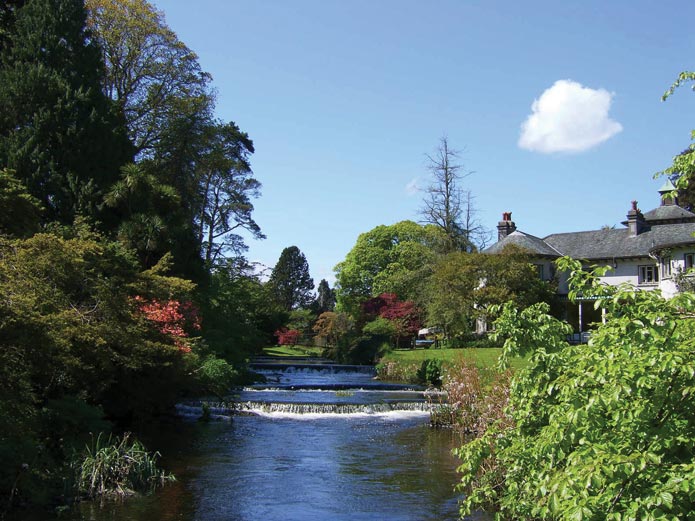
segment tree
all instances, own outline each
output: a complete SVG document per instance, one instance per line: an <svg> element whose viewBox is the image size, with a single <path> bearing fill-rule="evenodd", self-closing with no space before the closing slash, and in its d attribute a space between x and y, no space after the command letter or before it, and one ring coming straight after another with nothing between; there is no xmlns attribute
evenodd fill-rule
<svg viewBox="0 0 695 521"><path fill-rule="evenodd" d="M172 236L170 215L175 212L180 203L180 198L173 187L162 183L143 166L131 163L122 167L120 179L112 185L104 198L105 204L115 210L116 219L120 222L117 226L117 237L123 244L137 252L139 260L144 267L150 267L172 248L174 240Z"/></svg>
<svg viewBox="0 0 695 521"><path fill-rule="evenodd" d="M423 206L420 212L423 217L423 223L437 226L442 230L447 238L447 246L449 251L459 250L469 252L482 248L489 239L489 234L476 218L476 211L473 205L473 197L470 191L460 188L461 181L472 173L462 171L463 166L457 162L459 157L459 152L450 148L446 137L442 137L438 148L433 155L426 156L429 162L428 169L431 173L433 178L432 182L425 190L426 195L423 201Z"/></svg>
<svg viewBox="0 0 695 521"><path fill-rule="evenodd" d="M15 237L24 237L35 233L39 228L41 209L39 202L27 192L26 188L16 177L13 172L3 168L0 172L0 206L3 210L0 214L0 233Z"/></svg>
<svg viewBox="0 0 695 521"><path fill-rule="evenodd" d="M142 157L152 157L154 149L161 146L163 138L170 131L173 118L193 116L201 110L208 115L214 101L208 86L211 76L201 70L197 57L176 35L165 23L163 14L145 0L86 0L85 4L89 12L88 22L102 51L106 70L104 93L116 102L128 125L128 133L138 155ZM195 99L201 102L192 104L181 101Z"/></svg>
<svg viewBox="0 0 695 521"><path fill-rule="evenodd" d="M328 311L321 314L318 318L313 327L315 333L318 340L323 342L325 346L334 347L354 329L354 322L350 316L345 313L337 313L332 311Z"/></svg>
<svg viewBox="0 0 695 521"><path fill-rule="evenodd" d="M203 254L206 265L210 267L217 263L222 253L230 251L238 255L246 248L242 237L235 232L245 230L257 239L265 238L251 214L254 208L250 198L259 196L261 184L252 175L248 157L254 150L253 144L246 133L240 131L234 123L218 124L207 126L205 146L196 167L201 202L197 221L198 239L203 248Z"/></svg>
<svg viewBox="0 0 695 521"><path fill-rule="evenodd" d="M363 333L382 334L389 330L393 345L400 348L401 340L409 340L415 337L421 326L421 314L414 301L400 301L397 295L392 293L385 293L368 300L361 305L366 320L370 321L363 328ZM384 321L388 321L391 327L385 327Z"/></svg>
<svg viewBox="0 0 695 521"><path fill-rule="evenodd" d="M532 258L519 249L511 247L498 255L455 252L440 259L433 268L433 272L426 285L426 304L428 325L441 327L447 337L457 337L474 331L476 318L487 317L490 307L510 301L523 308L538 302L551 302L555 293L552 284L540 280L536 268L531 262Z"/></svg>
<svg viewBox="0 0 695 521"><path fill-rule="evenodd" d="M446 239L441 230L433 225L424 226L410 221L403 221L390 226L380 225L368 232L361 234L345 259L335 267L336 277L336 295L339 309L355 316L359 315L361 302L371 297L384 293L394 293L405 299L417 300L421 283L426 277L428 268L438 252L443 250Z"/></svg>
<svg viewBox="0 0 695 521"><path fill-rule="evenodd" d="M695 143L691 143L691 145L673 158L671 166L665 170L655 175L668 175L675 184L681 205L690 210L693 209L695 202L695 184L690 182L695 175ZM687 83L693 83L692 88L695 92L695 72L691 72L685 71L680 74L678 78L664 94L661 101L664 101L674 94L675 90ZM691 140L695 140L695 129L691 133Z"/></svg>
<svg viewBox="0 0 695 521"><path fill-rule="evenodd" d="M538 304L520 312L507 303L495 324L499 337L505 340L503 356L530 356L529 366L514 377L508 410L512 423L490 425L483 436L458 450L461 459L462 487L466 494L462 515L481 508L495 511L503 519L689 519L695 516L692 499L695 470L692 459L692 447L695 442L695 412L691 406L695 371L693 344L695 325L690 311L695 305L695 294L684 292L667 301L659 293L601 285L598 278L607 268L583 272L580 262L562 258L558 267L570 273L570 298L594 297L597 306L606 309L606 321L595 330L588 345L572 346L565 339L570 327L548 315L548 305Z"/></svg>
<svg viewBox="0 0 695 521"><path fill-rule="evenodd" d="M331 289L328 283L325 279L322 279L319 284L317 290L316 306L318 314L334 310L336 302L335 291Z"/></svg>
<svg viewBox="0 0 695 521"><path fill-rule="evenodd" d="M29 0L7 17L14 23L5 34L5 43L0 50L0 143L0 164L13 170L32 196L39 200L45 211L44 219L71 223L77 214L98 218L101 194L117 177L119 167L131 157L132 151L125 135L125 128L114 114L112 103L101 93L101 77L102 67L98 48L85 29L85 12L81 3L73 0Z"/></svg>
<svg viewBox="0 0 695 521"><path fill-rule="evenodd" d="M283 250L277 263L273 269L268 284L278 304L287 311L309 306L313 298L312 293L314 286L313 280L310 276L308 263L303 253L295 246L290 246Z"/></svg>
<svg viewBox="0 0 695 521"><path fill-rule="evenodd" d="M287 322L288 313L279 309L266 285L261 281L254 268L241 258L229 259L225 264L216 266L211 274L210 282L204 289L202 334L208 347L215 355L231 362L241 363L258 349L274 342L273 333Z"/></svg>
<svg viewBox="0 0 695 521"><path fill-rule="evenodd" d="M191 336L196 329L179 320L178 309L156 306L142 309L141 304L175 300L186 301L193 288L190 282L166 276L164 264L142 272L130 253L120 243L108 242L82 226L73 228L71 238L40 232L27 239L0 238L0 457L4 463L0 471L0 491L5 498L11 497L10 491L17 485L21 494L40 490L51 500L64 490L62 469L67 469L66 459L88 441L90 428L95 434L109 427L102 416L123 420L169 409L195 374L196 352L187 352L196 345ZM30 463L19 484L16 480L23 463Z"/></svg>

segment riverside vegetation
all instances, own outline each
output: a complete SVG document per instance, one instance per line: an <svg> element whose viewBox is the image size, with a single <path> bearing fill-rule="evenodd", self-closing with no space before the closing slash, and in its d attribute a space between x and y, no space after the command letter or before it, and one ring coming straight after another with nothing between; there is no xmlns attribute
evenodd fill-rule
<svg viewBox="0 0 695 521"><path fill-rule="evenodd" d="M693 420L687 405L693 389L692 294L685 293L666 303L653 294L601 290L569 260L563 267L575 273L574 291L594 291L609 317L587 347L568 346L563 340L566 327L548 314L555 288L541 281L523 250L492 256L477 254L478 224L461 220L471 209L462 207L454 154L445 142L431 165L435 180L426 203L428 225L404 221L365 232L336 269L336 290L321 280L315 300L306 257L294 246L285 249L267 282L244 257L245 237L264 238L252 215L261 187L250 166L255 144L234 122L217 120L211 79L190 49L167 27L162 14L145 0L6 0L0 3L0 264L0 511L32 505L59 509L72 498L151 488L168 480L167 473L154 469L158 458L135 440L140 427L168 416L181 396L225 394L231 386L249 380L246 361L277 337L292 343L316 343L325 355L344 363L373 363L394 347L405 346L424 323L438 328L451 340L469 336L476 319L498 310L497 331L504 337L503 360L515 354L529 358L505 394L506 376L475 372L474 366L414 360L408 375L432 383L443 378L452 399L446 422L458 424L476 439L461 449L465 511L483 507L510 518L686 518L693 515ZM681 191L690 191L695 159L692 148L678 156L669 172ZM677 85L695 79L693 73L683 73ZM438 184L447 183L446 196L438 198ZM381 369L390 372L388 356ZM123 466L131 457L140 463Z"/></svg>
<svg viewBox="0 0 695 521"><path fill-rule="evenodd" d="M693 315L695 295L685 292L668 301L657 293L602 286L595 276L606 268L584 271L578 261L561 259L558 266L570 272L571 296L596 296L596 305L607 309L607 322L597 327L588 345L569 345L565 340L569 326L547 314L547 305L539 304L520 311L506 304L495 324L499 338L506 338L501 359L529 354L529 366L517 372L509 391L509 406L470 430L475 438L456 451L462 461L460 490L467 493L460 512L465 515L479 509L495 512L498 519L689 519L695 516L695 467L691 453L695 440L695 413L689 403L695 388L695 323Z"/></svg>

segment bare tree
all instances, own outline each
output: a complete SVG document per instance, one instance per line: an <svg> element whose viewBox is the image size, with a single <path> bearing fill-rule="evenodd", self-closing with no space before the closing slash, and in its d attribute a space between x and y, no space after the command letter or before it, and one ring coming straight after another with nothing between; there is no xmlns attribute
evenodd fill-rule
<svg viewBox="0 0 695 521"><path fill-rule="evenodd" d="M424 191L425 195L420 213L424 219L420 222L437 226L445 233L448 240L447 249L471 252L484 247L489 240L490 234L480 223L476 216L477 212L473 204L473 197L470 190L466 190L461 187L461 181L473 173L463 169L463 165L459 164L460 152L450 148L446 137L442 137L434 155L426 154L429 163L427 168L432 173L432 182Z"/></svg>

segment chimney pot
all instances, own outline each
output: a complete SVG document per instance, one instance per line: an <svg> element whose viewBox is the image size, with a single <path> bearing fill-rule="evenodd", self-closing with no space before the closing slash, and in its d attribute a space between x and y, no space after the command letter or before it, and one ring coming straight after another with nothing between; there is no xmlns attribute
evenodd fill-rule
<svg viewBox="0 0 695 521"><path fill-rule="evenodd" d="M511 219L512 212L503 212L502 217L502 221L499 222L497 227L498 231L498 242L505 238L508 235L516 230L515 223Z"/></svg>

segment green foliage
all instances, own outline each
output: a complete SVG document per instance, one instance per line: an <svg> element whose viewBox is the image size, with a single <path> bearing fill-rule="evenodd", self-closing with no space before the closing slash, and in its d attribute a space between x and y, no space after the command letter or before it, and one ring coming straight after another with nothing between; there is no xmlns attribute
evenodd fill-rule
<svg viewBox="0 0 695 521"><path fill-rule="evenodd" d="M322 279L317 288L317 297L315 303L314 302L315 309L318 315L325 312L330 312L334 311L336 303L335 291L331 289L328 283L325 279Z"/></svg>
<svg viewBox="0 0 695 521"><path fill-rule="evenodd" d="M695 183L690 182L695 175L695 143L692 142L687 148L673 158L671 166L661 172L658 172L655 176L667 175L674 182L680 205L692 211L695 206ZM664 101L674 94L677 89L685 84L690 83L693 90L695 91L695 72L684 71L680 73L677 79L665 93L662 97L662 101ZM691 131L691 141L695 140L695 129Z"/></svg>
<svg viewBox="0 0 695 521"><path fill-rule="evenodd" d="M365 324L362 330L365 335L380 336L386 338L390 338L396 336L396 327L391 320L382 317L378 317L372 321Z"/></svg>
<svg viewBox="0 0 695 521"><path fill-rule="evenodd" d="M442 258L434 265L433 272L426 285L428 324L432 326L439 326L447 337L461 337L474 331L476 317L488 317L492 306L512 301L522 308L541 301L549 302L554 298L554 284L540 280L535 267L530 263L531 258L522 251L515 248L509 248L499 255L452 253Z"/></svg>
<svg viewBox="0 0 695 521"><path fill-rule="evenodd" d="M303 253L295 246L284 248L268 280L268 285L277 302L281 308L288 312L294 309L308 307L313 299L312 293L314 286L313 280L310 276L308 263Z"/></svg>
<svg viewBox="0 0 695 521"><path fill-rule="evenodd" d="M259 196L261 185L252 175L249 157L254 151L253 143L246 133L241 131L233 122L225 124L219 123L207 125L204 130L202 144L196 169L197 182L200 187L199 194L202 198L196 223L203 252L203 257L208 268L219 264L227 253L239 254L247 248L237 231L244 230L257 239L266 238L252 216L253 206L251 199Z"/></svg>
<svg viewBox="0 0 695 521"><path fill-rule="evenodd" d="M211 281L205 292L203 307L204 320L202 326L202 334L211 352L219 357L232 362L241 362L257 350L274 341L273 332L286 322L288 315L276 306L269 291L251 271L249 267L230 262L226 266L218 267L211 275Z"/></svg>
<svg viewBox="0 0 695 521"><path fill-rule="evenodd" d="M170 250L172 239L171 223L166 218L180 206L180 198L173 187L162 183L142 165L129 164L122 167L120 179L111 186L104 198L104 203L114 209L119 221L117 228L117 237L125 246L136 251L142 266L150 267Z"/></svg>
<svg viewBox="0 0 695 521"><path fill-rule="evenodd" d="M132 152L123 127L115 113L111 102L101 91L101 67L99 50L85 29L85 12L82 3L71 0L28 0L15 10L12 25L9 29L9 43L0 50L0 145L0 166L13 169L32 196L39 200L45 211L44 219L71 223L76 215L99 217L100 193L115 179L120 165L129 159Z"/></svg>
<svg viewBox="0 0 695 521"><path fill-rule="evenodd" d="M19 494L26 497L41 491L38 482L56 480L61 460L89 428L100 429L101 407L108 417L125 419L147 415L169 408L190 377L194 356L182 353L172 337L163 334L138 311L133 299L135 295L163 299L180 296L191 289L191 283L160 274L158 266L142 274L132 256L118 244L98 240L98 236L82 231L78 237L65 238L50 234L37 234L26 240L0 239L0 412L0 450L8 453L7 465L0 469L0 483L4 497L22 464L29 465L29 474L19 482ZM37 461L37 446L41 455Z"/></svg>
<svg viewBox="0 0 695 521"><path fill-rule="evenodd" d="M138 440L131 440L129 432L120 437L109 437L105 439L101 434L96 437L91 445L86 447L80 459L75 463L76 471L76 483L78 492L89 498L104 496L116 498L131 495L137 492L148 492L170 481L174 481L176 477L161 470L157 467L158 453L149 453Z"/></svg>
<svg viewBox="0 0 695 521"><path fill-rule="evenodd" d="M384 293L395 293L403 300L417 300L420 283L426 275L429 263L434 259L435 253L441 249L445 239L441 231L433 226L422 226L411 221L403 221L389 226L379 226L359 236L355 245L346 256L345 260L335 267L336 277L336 294L339 310L350 313L355 318L359 313L359 305L369 298Z"/></svg>
<svg viewBox="0 0 695 521"><path fill-rule="evenodd" d="M584 272L578 262L563 258L560 268L571 272L572 291L598 297L596 305L607 309L607 321L596 329L588 345L570 346L564 340L568 327L547 314L547 307L540 305L518 312L507 304L495 324L499 335L506 338L504 355L531 353L529 366L513 379L509 410L513 426L493 425L478 439L460 448L462 488L467 494L461 513L481 508L497 511L499 519L688 519L695 516L692 485L695 481L692 448L695 443L695 413L689 403L695 387L695 325L689 312L695 305L695 295L685 292L667 301L656 292L606 288L598 283L596 273Z"/></svg>
<svg viewBox="0 0 695 521"><path fill-rule="evenodd" d="M442 376L442 361L438 359L428 359L423 361L417 372L417 378L420 383L434 385L440 385Z"/></svg>
<svg viewBox="0 0 695 521"><path fill-rule="evenodd" d="M205 359L197 370L195 375L200 391L204 394L212 394L221 399L228 393L231 388L239 380L239 373L236 368L229 364L224 360L210 356Z"/></svg>
<svg viewBox="0 0 695 521"><path fill-rule="evenodd" d="M88 24L101 50L105 67L103 84L106 95L116 101L127 122L129 136L140 156L151 156L154 149L160 148L177 119L195 118L198 113L212 110L213 96L209 90L210 75L202 71L196 54L189 49L166 24L162 13L146 0L85 0L88 11ZM201 105L186 103L186 100L198 100Z"/></svg>
<svg viewBox="0 0 695 521"><path fill-rule="evenodd" d="M374 336L358 336L350 335L343 338L334 346L327 347L324 351L323 355L340 363L355 364L372 364L391 348L388 343L382 337Z"/></svg>
<svg viewBox="0 0 695 521"><path fill-rule="evenodd" d="M26 237L36 232L39 228L41 207L39 201L28 193L27 189L17 178L13 171L3 168L0 172L0 206L3 210L0 216L0 234L5 234L14 237Z"/></svg>
<svg viewBox="0 0 695 521"><path fill-rule="evenodd" d="M300 332L299 343L304 344L311 344L313 335L313 326L317 318L311 309L295 309L290 312L288 321L286 327L291 330L296 330Z"/></svg>

